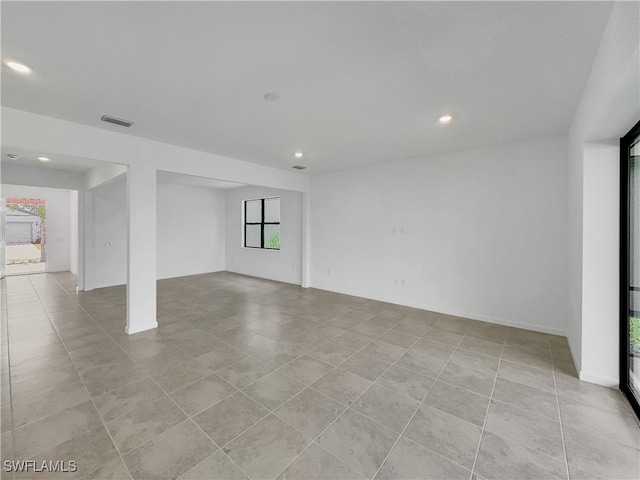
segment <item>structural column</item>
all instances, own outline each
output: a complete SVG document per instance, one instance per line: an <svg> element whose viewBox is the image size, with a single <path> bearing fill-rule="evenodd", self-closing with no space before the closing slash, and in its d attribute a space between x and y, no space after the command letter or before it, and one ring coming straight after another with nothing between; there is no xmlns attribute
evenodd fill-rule
<svg viewBox="0 0 640 480"><path fill-rule="evenodd" d="M156 309L156 167L138 163L132 163L129 167L127 178L128 222L127 317L126 333L131 334L157 327Z"/></svg>
<svg viewBox="0 0 640 480"><path fill-rule="evenodd" d="M78 290L83 291L92 290L94 282L93 273L93 265L92 261L93 255L93 195L90 190L82 189L78 189L78 272L77 276Z"/></svg>
<svg viewBox="0 0 640 480"><path fill-rule="evenodd" d="M302 196L302 273L301 285L304 289L310 287L311 281L311 276L310 267L311 261L310 257L311 253L310 244L311 238L310 231L311 227L310 222L310 192L304 192Z"/></svg>

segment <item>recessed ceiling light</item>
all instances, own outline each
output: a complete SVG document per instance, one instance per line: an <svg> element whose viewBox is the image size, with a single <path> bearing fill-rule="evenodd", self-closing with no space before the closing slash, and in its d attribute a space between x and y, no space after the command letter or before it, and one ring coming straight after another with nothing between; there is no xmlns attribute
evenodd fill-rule
<svg viewBox="0 0 640 480"><path fill-rule="evenodd" d="M18 159L18 155L16 154L7 154L7 158L14 160L14 159Z"/></svg>
<svg viewBox="0 0 640 480"><path fill-rule="evenodd" d="M6 65L13 70L20 73L30 73L31 69L27 66L21 63L13 61L8 61L7 60Z"/></svg>
<svg viewBox="0 0 640 480"><path fill-rule="evenodd" d="M279 94L275 93L266 93L263 98L267 101L272 102L278 101L280 97Z"/></svg>
<svg viewBox="0 0 640 480"><path fill-rule="evenodd" d="M43 156L39 156L38 159L41 162L49 162L50 160L50 158Z"/></svg>
<svg viewBox="0 0 640 480"><path fill-rule="evenodd" d="M444 115L439 118L439 123L443 124L447 124L452 120L452 116L450 115Z"/></svg>
<svg viewBox="0 0 640 480"><path fill-rule="evenodd" d="M295 152L294 156L299 159L303 157L303 152L302 152L299 151Z"/></svg>

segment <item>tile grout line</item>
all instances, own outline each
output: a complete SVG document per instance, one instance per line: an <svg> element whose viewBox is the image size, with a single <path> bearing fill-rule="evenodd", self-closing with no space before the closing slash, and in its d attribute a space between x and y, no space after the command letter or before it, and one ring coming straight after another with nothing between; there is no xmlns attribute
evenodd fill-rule
<svg viewBox="0 0 640 480"><path fill-rule="evenodd" d="M2 294L4 295L5 301L3 305L3 310L6 316L6 325L7 333L6 331L7 343L7 369L9 377L8 386L9 384L9 406L11 421L11 436L12 460L15 460L15 440L13 420L13 407L12 384L11 367L9 322L8 303L8 297L6 280L6 276L2 282ZM10 472L10 477L15 479L15 472ZM32 290L34 288L29 280L29 284Z"/></svg>
<svg viewBox="0 0 640 480"><path fill-rule="evenodd" d="M446 368L454 354L458 351L462 338L458 343L441 369L435 380L429 389L425 394L414 412L391 448L383 460L372 478L375 478L379 473L403 436L409 426L421 408L424 404L424 402ZM468 469L439 453L419 443L414 441L416 443L427 449L427 450L468 471ZM424 340L424 336L428 331L420 338ZM471 469L470 474L472 475L473 471ZM466 332L462 336L462 337L466 336Z"/></svg>
<svg viewBox="0 0 640 480"><path fill-rule="evenodd" d="M277 368L273 369L272 371L265 375L246 385L241 389L238 390L251 400L255 402L259 405L266 409L269 413L253 424L246 429L235 437L224 444L221 449L225 455L230 458L224 451L224 447L225 447L234 441L245 433L268 417L270 415L274 415L281 421L302 435L306 438L311 438L303 433L298 431L294 426L290 424L275 413L275 410L270 409L258 401L259 400L254 399L244 392L243 389L259 381L265 377L281 369L285 366L293 362L306 354L304 353L299 356L293 359ZM295 457L292 462L286 465L285 470L301 456L322 434L327 429L345 413L351 406L347 406L327 427L321 431L319 435L312 439L310 443L302 450L300 454ZM288 378L290 378L306 386L299 392L278 406L277 408L279 408L283 405L289 402L300 395L302 393L308 388L315 390L311 386L311 384L307 385L297 380L283 374ZM377 337L369 342L351 355L343 360L343 362L347 360L364 349L368 346L375 340L379 337ZM315 358L316 357L311 357L318 361L326 364L332 366L331 370L330 370L324 374L339 368L339 366L333 365ZM375 382L374 381L358 396L354 402L368 390ZM390 327L378 336L382 335L394 327L400 322L398 322L391 327ZM390 368L395 364L395 362L386 370L379 376L382 376ZM420 337L413 343L415 344L419 341L421 337ZM349 468L355 471L353 468L346 464L345 465ZM379 424L376 420L370 419L371 420ZM275 478L282 473L284 470L278 474ZM343 405L345 405L340 402L337 402ZM349 330L345 330L346 333ZM331 397L327 397L333 400ZM366 418L370 418L364 415ZM206 409L211 408L210 406ZM340 460L343 464L345 463ZM248 479L250 477L247 475ZM323 374L320 378L322 378ZM336 458L338 457L333 456ZM233 362L236 363L238 362ZM224 368L226 367L221 367ZM340 369L343 370L345 369ZM314 383L316 382L311 382ZM387 428L389 427L384 427ZM234 464L235 466L235 461Z"/></svg>
<svg viewBox="0 0 640 480"><path fill-rule="evenodd" d="M106 333L122 350L124 350L116 340L108 332L104 327L93 318L93 316L84 310L84 309L80 304L80 308L85 311L94 322L96 322L96 323L100 329ZM312 349L308 351L303 352L298 356L294 358L294 359L287 363L282 365L281 366L274 369L270 373L274 372L278 370L288 364L294 361L304 355L308 355L310 351L314 349ZM364 349L368 346L371 345L372 342L378 339L378 337L377 337L372 340L368 341L370 342L368 343L359 350L355 352L348 357L343 361L345 361L349 358L350 358L357 353ZM223 340L221 340L208 332L205 332L209 335L216 340L221 341L226 344L231 346L233 348L237 349L237 347L235 345L231 344L228 343ZM372 384L378 381L382 375L392 367L396 364L399 359L395 359L397 360L393 362L390 367L387 368L383 374L376 378ZM505 344L503 342L502 348L501 359L500 357L499 366L502 362L502 358L504 351ZM267 365L271 368L273 368L272 366L267 364L258 358L248 355L252 358L254 358L258 361ZM332 370L339 369L344 370L339 367L340 366L332 365L331 364ZM315 390L311 385L305 385L305 387L302 391L306 390L308 388ZM302 392L299 392L299 393L295 395L290 399L283 403L282 405L289 402L290 401ZM250 384L249 384L242 388L246 388L247 386L252 384L260 380L266 376L266 375L262 377L261 377ZM462 347L460 347L460 343L462 342L458 342L458 345L456 346L456 350L454 350L454 354L458 349L462 349ZM191 383L180 388L186 388L187 386L197 382L202 379L198 379ZM158 385L158 386L165 395L170 396L170 394L168 393ZM125 350L125 354L131 358L133 362L137 365L137 363ZM365 390L358 398L363 394L370 389L372 385L371 385L365 389ZM420 405L418 406L420 407L424 401L429 392L427 392ZM301 331L300 334L304 334L314 336L304 331ZM495 387L497 377L497 373L496 372L496 376L494 379L494 389ZM391 329L399 323L398 321L394 326L390 327L387 330L387 331ZM327 341L327 339L322 339L318 337L314 337L314 338L318 338L324 342L325 341ZM218 371L212 370L213 373L211 374L215 373L218 377L219 376L217 372ZM492 391L490 399L491 401L493 398L493 388ZM284 342L280 342L276 340L272 339L271 340L276 342L279 343L283 343L284 345ZM247 395L246 393L241 390L243 389L238 389L239 392L240 390L243 394ZM259 404L263 406L261 403L256 400L252 399L254 401ZM335 422L342 414L336 418L332 423L336 423ZM264 335L260 334L259 332L255 332L256 334L264 336ZM192 417L188 415L187 414L187 418L192 419ZM263 417L263 419L259 420L256 424L260 422L266 417ZM488 413L485 416L485 423L486 425L486 420ZM554 387L555 385L555 372L554 374ZM345 411L351 407L349 406L346 407ZM414 342L412 345L413 346L419 339L415 341ZM439 378L442 372L442 370L438 376L438 378ZM66 348L66 344L65 346L65 349L67 352L68 355L68 351ZM157 384L153 378L150 379L153 381ZM272 413L275 411L268 409ZM177 348L177 349L183 351L178 347L174 347ZM557 390L556 393L556 399L558 398L557 395ZM229 395L229 396L234 394L238 392L234 392L234 393ZM566 449L565 451L565 460L566 458ZM283 421L289 425L288 422L287 422L283 420ZM476 461L477 459L477 451L476 453ZM143 368L143 369L146 373L146 369ZM218 446L217 445L214 441L214 445ZM473 353L477 353L479 352L475 352L471 351ZM143 379L138 379L137 381L139 381ZM118 389L114 389L110 391L117 390ZM484 425L483 427L483 434L484 432ZM474 469L475 467L475 460L474 462ZM326 430L327 429L325 429L320 435ZM381 466L384 465L384 461L382 465L381 463ZM423 336L420 338L424 338L424 334ZM333 339L329 339L330 342ZM124 386L122 387L117 387L119 388L123 388ZM352 331L350 330L344 330L347 331ZM315 440L311 442L314 443L315 441ZM390 452L389 453L394 449L392 448ZM301 453L298 457L303 454ZM56 329L56 334L57 332L57 327ZM270 337L266 337L266 335L265 338L269 338ZM415 413L414 411L414 417L415 415L416 411ZM406 430L406 425L404 430ZM352 333L356 333L358 332L354 332ZM441 342L437 342L435 343L439 343ZM405 350L405 352L407 351L409 350ZM75 367L75 363L74 361L74 365ZM414 373L418 373L420 372L416 372ZM132 382L132 383L136 383L134 382L136 381ZM238 388L236 387L234 386L234 388ZM178 390L180 389L176 389L176 391ZM279 408L281 405L277 407ZM185 414L187 413L183 411ZM191 421L195 424L195 422ZM319 438L319 436L315 439ZM363 321L364 322L359 322L361 323L365 322ZM309 356L313 357L312 355ZM56 283L58 283L57 280ZM365 417L367 416L365 415L364 415ZM372 421L374 420L372 419L371 419ZM327 323L326 321L325 324ZM318 360L320 359L315 359ZM393 391L392 388L391 390ZM229 397L224 397L227 398ZM340 403L342 402L337 402ZM178 406L180 409L179 405ZM211 407L206 407L209 408ZM445 458L447 457L442 457ZM340 328L339 326L338 328ZM430 341L432 341L431 339ZM291 348L293 348L292 346ZM223 366L222 368L224 368ZM352 373L351 371L350 373ZM203 378L205 378L204 376ZM378 423L377 421L376 423ZM328 426L327 428L329 428ZM562 441L564 442L564 440ZM564 447L564 443L563 444ZM466 334L465 335L466 337ZM295 351L295 348L294 349ZM446 364L445 365L446 367ZM175 401L174 402L175 404ZM408 424L407 425L408 427ZM397 441L396 442L397 444ZM235 466L235 463L234 464ZM126 464L125 465L126 467Z"/></svg>
<svg viewBox="0 0 640 480"><path fill-rule="evenodd" d="M564 432L564 428L560 406L559 396L557 388L555 365L555 363L553 360L553 353L552 356L552 373L554 385L556 402L562 442L566 473L568 480L572 479L571 478L569 467L569 463L567 454L565 437Z"/></svg>
<svg viewBox="0 0 640 480"><path fill-rule="evenodd" d="M155 380L144 368L137 364L134 358L130 356L128 352L121 347L118 343L93 317L90 313L85 310L82 306L78 304L80 307L103 331L129 358L133 363L147 373L147 377L142 378L132 382L122 387L110 390L103 393L109 393L109 392L123 388L136 382L144 379L149 378L164 394L171 401L180 409L187 418L184 420L161 432L142 443L128 450L123 453L121 453L110 432L99 410L95 404L93 400L93 396L89 393L89 395L103 424L104 427L112 441L113 444L119 456L122 463L125 467L127 471L132 479L134 478L130 471L128 466L124 460L124 455L150 442L158 436L164 433L181 424L189 421L197 427L206 437L210 441L220 450L221 449L201 428L175 401ZM204 461L207 458L215 453L215 451L202 460ZM75 361L71 360L74 364L75 368ZM230 396L236 393L235 391L234 393L229 395ZM244 474L241 469L239 470ZM236 463L232 461L235 464Z"/></svg>
<svg viewBox="0 0 640 480"><path fill-rule="evenodd" d="M489 414L491 407L491 402L493 401L493 397L499 373L505 346L508 335L508 329L506 334L505 339L502 345L502 351L495 374L493 383L491 393L489 397L489 402L481 430L480 438L479 438L474 460L471 471L471 479L476 471L476 470L480 449L485 432L486 425Z"/></svg>
<svg viewBox="0 0 640 480"><path fill-rule="evenodd" d="M354 401L317 435L308 446L304 448L302 452L297 456L277 475L273 478L277 478L285 472L297 459L301 457L304 453L312 444L316 443L319 438L349 410L350 410L355 403L374 385L376 381L386 373L390 369L394 366L401 357L400 357L388 367L362 392L354 399ZM418 337L414 342L412 346L422 338ZM384 427L396 433L398 433L386 427ZM352 357L351 356L344 360L345 361ZM361 414L356 409L355 412ZM381 425L376 420L375 423ZM359 472L357 473L363 474L363 472ZM368 419L370 417L364 416ZM365 478L366 474L364 474Z"/></svg>
<svg viewBox="0 0 640 480"><path fill-rule="evenodd" d="M80 382L74 382L77 383L82 383L90 398L93 406L96 410L101 421L104 424L90 395L87 388L78 371L73 361L70 357L67 349L58 333L57 329L51 320L49 314L46 309L43 302L41 297L36 287L31 280L30 276L26 276L33 290L44 310L48 320L51 324L54 329L59 340L65 350L65 353L71 362L78 375L80 379ZM20 427L31 424L33 422L42 420L44 418L48 418L48 416L43 417L32 421L20 426ZM92 430L92 428L81 432L74 436L74 438L84 433L88 432ZM43 272L42 276L49 275ZM88 472L87 475L91 473L93 472ZM15 454L15 447L14 449L14 456ZM58 282L54 282L59 285ZM43 453L45 451L37 453ZM107 433L109 433L108 431L107 429ZM117 453L117 447L116 450ZM74 407L69 407L72 408ZM106 425L105 428L106 430Z"/></svg>
<svg viewBox="0 0 640 480"><path fill-rule="evenodd" d="M316 436L310 444L291 462L274 478L276 478L289 468L297 459L301 457L304 453L312 444L317 443L317 440L335 423L349 410L352 409L352 406L369 390L375 385L382 386L376 383L387 372L393 367L397 365L396 364L404 355L408 351L417 343L424 338L424 336L429 330L428 328L425 333L420 336L418 336L411 346L405 350L405 352L397 359L374 380L361 394L357 396L351 404ZM373 419L364 414L360 413L359 411L354 409L354 412L364 417L385 428L390 430L396 434L397 432L383 425L376 420ZM389 451L387 455L376 472L373 479L380 469L383 465L389 455L402 436L402 432L396 441ZM399 324L403 320L399 320L398 322L374 339L376 340L383 335L393 328ZM421 402L411 418L403 430L403 434L404 432L422 404ZM427 392L423 398L423 402L426 397L435 383L435 380L434 382ZM448 359L443 366L438 376L438 378L448 363ZM457 347L455 347L449 358L450 359L457 350ZM352 357L351 356L346 358L342 363ZM432 452L440 456L443 456L436 452ZM363 349L367 347L371 342L362 348ZM343 461L341 460L344 464L353 469ZM363 474L363 472L359 472L357 473ZM335 367L339 369L339 366ZM413 373L418 373L417 371ZM366 474L363 475L366 477ZM450 461L452 460L446 459Z"/></svg>
<svg viewBox="0 0 640 480"><path fill-rule="evenodd" d="M221 446L216 443L188 413L182 409L182 407L168 394L161 387L152 377L149 377L163 392L187 418L181 422L161 432L144 442L131 449L124 454L128 453L149 443L160 435L185 422L191 422L197 429L201 431L210 442L219 449L206 456L199 464L203 462L218 451L221 451L248 479L249 477L226 453ZM195 464L186 471L181 474L179 478L183 476L196 466ZM224 398L226 399L239 392L234 392ZM224 401L224 399L214 404L215 406L222 401ZM261 421L266 417L266 416L259 420Z"/></svg>
<svg viewBox="0 0 640 480"><path fill-rule="evenodd" d="M76 363L71 356L64 342L60 336L57 327L51 322L65 350L88 394L91 402L99 418L117 453L129 476L133 479L133 476L125 462L121 453L110 431L109 430L103 417L95 402L94 397L87 387L85 382L76 365ZM59 283L54 277L53 280L65 293L68 296L95 322L95 319L84 309L82 305L78 304L71 296ZM103 467L102 464L99 468L88 473L81 478L84 478ZM100 329L103 326L98 325Z"/></svg>

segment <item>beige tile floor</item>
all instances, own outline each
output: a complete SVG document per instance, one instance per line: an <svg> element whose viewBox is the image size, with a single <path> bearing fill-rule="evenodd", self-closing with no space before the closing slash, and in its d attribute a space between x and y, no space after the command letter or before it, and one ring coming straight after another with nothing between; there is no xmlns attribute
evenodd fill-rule
<svg viewBox="0 0 640 480"><path fill-rule="evenodd" d="M61 273L6 278L2 284L2 460L76 461L78 471L64 474L2 473L2 478L41 478L324 479L514 478L639 478L640 431L630 408L619 392L577 380L564 338L221 272L158 282L159 329L130 336L124 333L125 289L117 287L76 294L74 275Z"/></svg>

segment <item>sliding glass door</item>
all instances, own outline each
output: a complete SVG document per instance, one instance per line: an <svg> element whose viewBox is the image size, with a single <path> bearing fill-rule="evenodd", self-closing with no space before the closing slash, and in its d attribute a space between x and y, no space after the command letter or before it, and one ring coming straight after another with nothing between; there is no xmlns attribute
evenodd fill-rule
<svg viewBox="0 0 640 480"><path fill-rule="evenodd" d="M621 316L620 327L621 337L620 386L629 399L636 412L640 415L640 121L630 132L621 139L620 149L621 159L621 215L620 250L621 254L620 275L620 312Z"/></svg>

